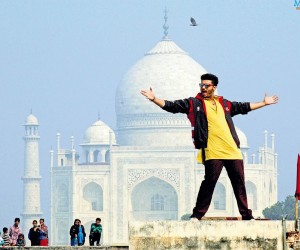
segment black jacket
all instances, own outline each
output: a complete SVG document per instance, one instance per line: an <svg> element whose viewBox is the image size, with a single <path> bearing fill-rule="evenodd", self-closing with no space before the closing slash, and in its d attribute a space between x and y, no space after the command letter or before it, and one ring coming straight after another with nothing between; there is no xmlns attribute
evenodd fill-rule
<svg viewBox="0 0 300 250"><path fill-rule="evenodd" d="M37 229L35 231L34 228L31 228L29 231L28 237L31 242L31 246L39 246L40 244L40 232L39 228L35 228Z"/></svg>
<svg viewBox="0 0 300 250"><path fill-rule="evenodd" d="M207 147L208 135L208 124L207 120L206 109L204 101L200 93L194 98L192 97L186 99L171 101L165 100L165 106L161 109L174 113L185 113L190 121L192 128L192 137L194 140L194 144L196 149L202 149ZM230 129L232 136L238 147L240 146L240 142L235 129L232 117L239 114L246 114L251 110L249 102L231 102L227 100L220 96L218 99L223 108L225 115L226 120Z"/></svg>
<svg viewBox="0 0 300 250"><path fill-rule="evenodd" d="M70 229L70 233L71 239L74 239L75 238L75 234L78 235L79 230L79 226L77 225L72 225Z"/></svg>

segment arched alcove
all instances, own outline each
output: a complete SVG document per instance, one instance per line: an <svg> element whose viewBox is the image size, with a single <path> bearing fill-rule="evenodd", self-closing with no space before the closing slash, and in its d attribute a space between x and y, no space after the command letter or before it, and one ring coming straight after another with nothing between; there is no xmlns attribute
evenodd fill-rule
<svg viewBox="0 0 300 250"><path fill-rule="evenodd" d="M93 160L96 164L97 163L101 161L101 155L99 150L95 150L93 153Z"/></svg>
<svg viewBox="0 0 300 250"><path fill-rule="evenodd" d="M66 184L62 183L60 183L56 188L55 194L56 198L56 211L59 212L68 212L69 210L69 197L68 188Z"/></svg>
<svg viewBox="0 0 300 250"><path fill-rule="evenodd" d="M106 163L110 163L110 150L107 150L105 154L105 161Z"/></svg>
<svg viewBox="0 0 300 250"><path fill-rule="evenodd" d="M248 207L253 210L257 210L257 190L256 186L253 182L249 181L246 182L247 197L248 203Z"/></svg>
<svg viewBox="0 0 300 250"><path fill-rule="evenodd" d="M94 182L92 182L88 184L83 188L83 198L89 203L89 207L87 209L91 211L103 211L103 191L102 187Z"/></svg>
<svg viewBox="0 0 300 250"><path fill-rule="evenodd" d="M89 221L84 224L85 232L90 232L90 230L92 223L95 223L95 220L90 220L92 221Z"/></svg>
<svg viewBox="0 0 300 250"><path fill-rule="evenodd" d="M66 219L60 219L56 221L56 230L54 232L56 233L57 243L59 245L65 245L69 243L69 236L66 232L70 231L69 230L69 225L67 223Z"/></svg>
<svg viewBox="0 0 300 250"><path fill-rule="evenodd" d="M144 220L148 221L155 220L177 220L178 216L178 198L176 190L167 182L155 177L152 177L138 184L133 190L131 194L132 212L133 218L137 220Z"/></svg>
<svg viewBox="0 0 300 250"><path fill-rule="evenodd" d="M216 184L212 200L213 201L213 205L215 210L226 210L226 191L225 187L222 183L218 182Z"/></svg>

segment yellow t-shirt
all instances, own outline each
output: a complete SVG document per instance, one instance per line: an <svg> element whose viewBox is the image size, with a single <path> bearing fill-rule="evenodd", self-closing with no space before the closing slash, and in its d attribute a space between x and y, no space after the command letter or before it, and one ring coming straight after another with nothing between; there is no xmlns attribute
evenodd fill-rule
<svg viewBox="0 0 300 250"><path fill-rule="evenodd" d="M205 160L218 159L243 159L240 149L237 146L231 134L229 127L227 123L222 105L219 102L217 98L215 100L215 106L212 101L208 100L204 100L206 107L206 111L208 123L208 137L207 148L205 148ZM198 154L197 159L201 164L202 161L202 154L201 149Z"/></svg>

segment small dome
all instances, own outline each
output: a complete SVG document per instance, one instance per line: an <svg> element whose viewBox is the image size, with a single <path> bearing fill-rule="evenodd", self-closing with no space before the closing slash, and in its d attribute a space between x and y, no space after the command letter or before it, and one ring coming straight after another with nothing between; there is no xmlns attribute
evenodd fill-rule
<svg viewBox="0 0 300 250"><path fill-rule="evenodd" d="M33 114L30 114L26 119L25 125L39 125L38 120Z"/></svg>
<svg viewBox="0 0 300 250"><path fill-rule="evenodd" d="M86 144L104 144L109 145L110 143L110 135L111 133L112 144L116 144L116 141L114 132L110 127L100 120L99 120L94 123L86 130L83 143Z"/></svg>
<svg viewBox="0 0 300 250"><path fill-rule="evenodd" d="M236 131L240 141L240 148L248 148L248 145L247 138L244 132L237 127L235 127Z"/></svg>

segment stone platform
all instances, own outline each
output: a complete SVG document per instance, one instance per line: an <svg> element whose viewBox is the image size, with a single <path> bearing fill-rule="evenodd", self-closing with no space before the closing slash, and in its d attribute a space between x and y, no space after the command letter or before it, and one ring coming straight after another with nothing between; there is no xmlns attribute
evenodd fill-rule
<svg viewBox="0 0 300 250"><path fill-rule="evenodd" d="M83 246L79 247L61 246L37 247L11 247L3 249L7 249L60 250L92 250L96 249L107 250L200 250L284 250L283 246L284 242L282 221L272 221L268 220L252 221L243 221L230 218L225 220L209 219L204 220L182 221L167 221L145 222L129 222L129 245L114 245L97 247ZM294 231L294 221L286 221L286 229L291 235L288 234L287 244L285 249L288 249L289 242L294 242L294 250L300 249L300 236L295 242Z"/></svg>
<svg viewBox="0 0 300 250"><path fill-rule="evenodd" d="M133 222L129 224L129 250L185 250L189 249L200 250L248 250L274 250L283 250L283 230L282 221L270 221L266 220L258 221L224 220L219 221L215 220L202 220L200 221L195 220L191 221L168 221L146 222ZM287 231L292 231L294 228L294 221L287 221Z"/></svg>
<svg viewBox="0 0 300 250"><path fill-rule="evenodd" d="M26 250L94 250L98 249L103 250L127 250L130 248L126 245L127 246L116 245L113 245L109 246L101 246L97 247L83 246L76 247L66 246L54 246L42 247L36 246L32 247L28 246L24 247L9 247L1 248L0 246L0 249L11 250L15 250L19 249Z"/></svg>

